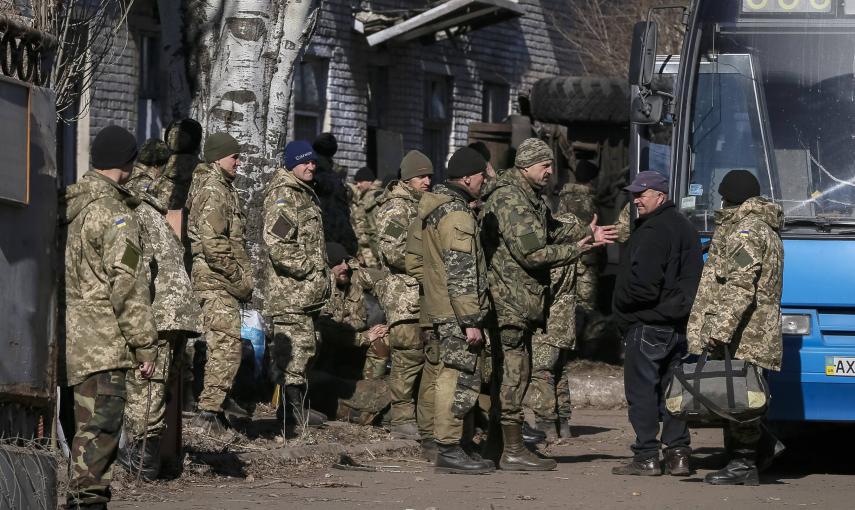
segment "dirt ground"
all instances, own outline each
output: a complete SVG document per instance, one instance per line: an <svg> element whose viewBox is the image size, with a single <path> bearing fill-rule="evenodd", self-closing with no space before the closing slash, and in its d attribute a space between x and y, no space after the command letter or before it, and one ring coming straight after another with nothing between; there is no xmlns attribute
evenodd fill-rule
<svg viewBox="0 0 855 510"><path fill-rule="evenodd" d="M249 466L235 456L231 465L218 459L213 468L200 458L190 459L184 476L176 481L137 485L131 481L121 482L110 508L120 510L142 508L148 510L295 508L316 509L408 509L427 510L450 509L573 508L590 509L793 508L852 509L852 428L806 428L795 431L795 438L788 441L789 451L770 471L761 476L763 485L756 487L711 487L701 482L704 474L725 464L720 429L692 430L696 474L690 477L621 477L610 474L611 468L626 459L633 436L624 410L577 410L574 419L576 437L546 450L560 462L557 471L542 473L500 472L478 476L434 474L433 467L418 459L411 449L393 453L391 457L354 456L358 462L379 469L374 472L333 469L334 459L321 457L299 463L284 463L274 456L255 452ZM338 424L310 439L318 444L350 438L378 444L386 440L382 430Z"/></svg>

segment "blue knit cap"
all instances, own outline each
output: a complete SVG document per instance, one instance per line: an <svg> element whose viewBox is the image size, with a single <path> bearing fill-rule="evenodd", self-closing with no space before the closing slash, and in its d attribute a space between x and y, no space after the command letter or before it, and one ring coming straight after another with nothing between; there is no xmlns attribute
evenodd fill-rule
<svg viewBox="0 0 855 510"><path fill-rule="evenodd" d="M298 165L304 163L311 161L317 161L317 157L310 143L302 140L289 142L286 146L284 153L284 164L287 170L291 170Z"/></svg>

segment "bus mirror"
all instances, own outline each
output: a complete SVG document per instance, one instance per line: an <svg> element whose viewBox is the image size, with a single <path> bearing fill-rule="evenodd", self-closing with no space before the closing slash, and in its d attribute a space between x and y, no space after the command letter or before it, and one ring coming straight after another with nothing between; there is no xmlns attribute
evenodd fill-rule
<svg viewBox="0 0 855 510"><path fill-rule="evenodd" d="M663 116L664 102L664 96L652 95L645 97L638 93L633 99L631 104L630 119L633 124L647 125L658 124L661 120Z"/></svg>
<svg viewBox="0 0 855 510"><path fill-rule="evenodd" d="M646 88L650 86L653 76L656 56L657 36L657 24L652 21L638 22L634 25L630 58L629 73L629 81L630 85L635 85Z"/></svg>

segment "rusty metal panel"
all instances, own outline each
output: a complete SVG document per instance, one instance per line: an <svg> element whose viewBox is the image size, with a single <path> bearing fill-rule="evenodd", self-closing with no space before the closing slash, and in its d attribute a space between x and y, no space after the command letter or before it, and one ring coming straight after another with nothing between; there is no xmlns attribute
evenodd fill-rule
<svg viewBox="0 0 855 510"><path fill-rule="evenodd" d="M38 87L31 87L31 101L29 143L30 174L29 179L30 199L27 205L0 203L0 325L0 400L16 399L52 401L54 384L54 355L56 304L55 235L57 212L57 199L55 141L56 119L53 91ZM0 136L0 155L5 151L4 144L9 143L9 138ZM2 129L16 129L5 125ZM0 109L4 99L0 96Z"/></svg>

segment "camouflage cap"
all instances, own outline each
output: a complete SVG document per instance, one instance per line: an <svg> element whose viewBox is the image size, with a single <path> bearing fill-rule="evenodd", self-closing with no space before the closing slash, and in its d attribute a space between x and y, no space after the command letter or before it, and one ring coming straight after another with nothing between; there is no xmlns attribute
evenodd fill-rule
<svg viewBox="0 0 855 510"><path fill-rule="evenodd" d="M553 152L547 143L542 140L535 138L528 138L521 143L518 147L514 164L518 168L526 168L541 162L550 160L554 160L554 156Z"/></svg>
<svg viewBox="0 0 855 510"><path fill-rule="evenodd" d="M406 181L413 178L428 175L434 175L433 164L427 156L418 150L410 150L402 160L400 166L401 176L401 180Z"/></svg>
<svg viewBox="0 0 855 510"><path fill-rule="evenodd" d="M164 164L169 160L170 152L165 142L157 138L151 138L146 140L140 149L137 159L140 163L150 166L160 166Z"/></svg>
<svg viewBox="0 0 855 510"><path fill-rule="evenodd" d="M198 154L202 138L202 126L194 119L188 118L174 121L167 127L165 137L166 143L169 149L174 153Z"/></svg>

